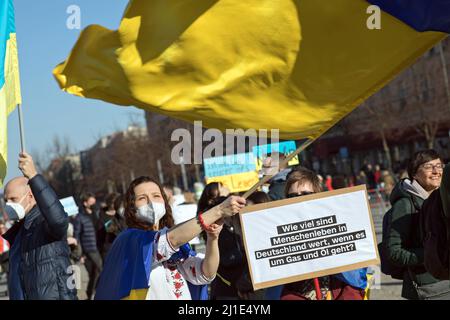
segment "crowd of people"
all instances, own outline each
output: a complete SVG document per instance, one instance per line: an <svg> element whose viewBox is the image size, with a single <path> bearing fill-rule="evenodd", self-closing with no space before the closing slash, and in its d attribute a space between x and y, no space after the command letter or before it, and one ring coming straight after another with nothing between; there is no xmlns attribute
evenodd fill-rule
<svg viewBox="0 0 450 320"><path fill-rule="evenodd" d="M37 173L31 156L25 153L20 155L19 164L24 176L13 179L6 184L5 194L7 221L0 221L0 261L2 270L8 273L9 299L81 299L137 299L146 300L165 299L260 300L264 299L299 300L367 300L368 282L367 268L360 269L260 290L253 290L238 214L244 207L286 198L291 198L365 183L368 188L382 190L390 199L392 206L383 223L383 242L379 245L383 272L403 280L402 296L408 299L450 299L450 284L448 280L436 279L425 270L423 239L416 217L427 199L434 192L439 192L445 165L440 156L433 150L425 150L413 155L407 170L407 176L397 181L387 170L381 170L379 165L365 165L354 179L338 176L321 175L302 166L284 167L269 181L269 185L245 199L239 194L233 194L219 182L207 184L198 200L190 193L182 194L170 185L161 185L151 177L140 177L132 181L125 194L113 193L98 201L93 193L86 192L79 196L79 213L69 218L55 193L42 176ZM189 206L193 208L195 217L181 220L176 213ZM67 285L77 273L76 286Z"/></svg>
<svg viewBox="0 0 450 320"><path fill-rule="evenodd" d="M374 165L367 163L362 167L357 174L351 176L343 175L334 175L326 174L324 179L319 173L319 178L323 185L324 190L329 191L346 187L350 187L358 185L366 185L369 193L380 192L384 197L384 199L388 200L390 195L396 184L400 180L407 178L406 170L400 170L394 173L378 164Z"/></svg>

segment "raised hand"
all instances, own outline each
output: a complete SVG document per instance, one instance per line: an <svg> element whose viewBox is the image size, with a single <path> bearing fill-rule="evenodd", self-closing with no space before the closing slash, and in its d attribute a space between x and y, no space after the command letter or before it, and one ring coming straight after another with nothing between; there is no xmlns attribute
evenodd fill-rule
<svg viewBox="0 0 450 320"><path fill-rule="evenodd" d="M24 152L20 154L19 155L19 168L22 172L25 178L31 179L38 174L37 173L32 157L28 154L29 153Z"/></svg>
<svg viewBox="0 0 450 320"><path fill-rule="evenodd" d="M245 207L246 201L244 198L236 196L231 196L228 198L223 202L219 205L222 215L222 217L230 217L238 213Z"/></svg>

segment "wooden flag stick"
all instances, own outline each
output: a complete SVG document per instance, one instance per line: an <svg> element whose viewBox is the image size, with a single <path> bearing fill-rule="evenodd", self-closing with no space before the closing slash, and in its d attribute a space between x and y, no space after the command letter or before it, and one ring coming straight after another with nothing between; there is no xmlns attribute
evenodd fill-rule
<svg viewBox="0 0 450 320"><path fill-rule="evenodd" d="M310 144L316 140L313 139L309 139L305 142L292 153L285 158L279 165L279 168L282 167L286 166L289 162L290 161L301 152L307 148ZM274 175L264 175L263 178L244 194L242 197L246 199L252 194L260 187L270 180Z"/></svg>

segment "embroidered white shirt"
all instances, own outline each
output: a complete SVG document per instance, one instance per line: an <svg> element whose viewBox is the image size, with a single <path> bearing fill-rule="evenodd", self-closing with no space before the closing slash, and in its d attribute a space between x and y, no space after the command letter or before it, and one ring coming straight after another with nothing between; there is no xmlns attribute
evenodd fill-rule
<svg viewBox="0 0 450 320"><path fill-rule="evenodd" d="M204 254L198 254L195 256L190 256L186 259L174 265L168 263L169 258L178 251L172 247L167 238L167 233L168 229L163 229L155 235L153 247L153 255L152 268L149 281L149 288L146 299L149 300L192 300L191 295L186 280L195 285L203 285L210 284L215 278L209 279L205 277L202 271L202 265L204 258Z"/></svg>

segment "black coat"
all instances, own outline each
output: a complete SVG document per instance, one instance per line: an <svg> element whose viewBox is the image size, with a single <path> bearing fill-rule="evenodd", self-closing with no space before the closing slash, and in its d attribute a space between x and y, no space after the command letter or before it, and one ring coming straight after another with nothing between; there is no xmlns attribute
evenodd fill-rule
<svg viewBox="0 0 450 320"><path fill-rule="evenodd" d="M95 229L96 222L94 219L94 214L87 214L82 207L79 214L75 218L73 223L74 227L74 236L81 245L83 253L88 253L97 252L98 250L96 234L96 227Z"/></svg>
<svg viewBox="0 0 450 320"><path fill-rule="evenodd" d="M12 293L10 299L43 300L76 300L76 289L69 285L73 283L69 278L73 277L69 258L70 252L67 241L68 216L53 190L40 174L28 181L37 204L26 216L21 222L15 224L3 237L11 243L10 258L10 269L17 272L11 272L8 281L8 285ZM19 295L18 291L22 291Z"/></svg>
<svg viewBox="0 0 450 320"><path fill-rule="evenodd" d="M211 284L211 296L213 300L233 297L238 298L238 288L237 283L239 282L243 275L247 266L245 256L241 242L233 227L226 224L225 223L219 237L218 242L220 257L220 261L217 273L217 276Z"/></svg>

